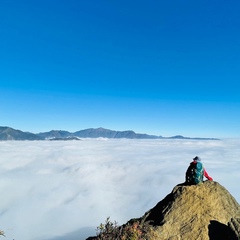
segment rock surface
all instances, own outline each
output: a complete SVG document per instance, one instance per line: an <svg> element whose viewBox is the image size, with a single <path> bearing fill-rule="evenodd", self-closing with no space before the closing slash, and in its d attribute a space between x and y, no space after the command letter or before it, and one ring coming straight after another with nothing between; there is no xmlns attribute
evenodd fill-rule
<svg viewBox="0 0 240 240"><path fill-rule="evenodd" d="M213 181L205 181L204 183L196 185L190 185L180 184L175 187L172 192L168 195L154 207L147 212L140 218L136 219L132 219L122 227L132 225L133 227L135 223L139 223L142 228L151 230L151 234L146 234L144 239L151 240L234 240L240 240L240 206L231 194L222 186L218 183ZM103 238L91 237L87 239L114 239L112 238ZM133 238L136 239L143 239L141 238ZM150 228L146 226L152 226Z"/></svg>
<svg viewBox="0 0 240 240"><path fill-rule="evenodd" d="M230 222L228 224L229 228L230 227L234 234L235 238L235 239L240 240L240 218L232 218Z"/></svg>
<svg viewBox="0 0 240 240"><path fill-rule="evenodd" d="M240 234L239 227L228 227L228 224L233 217L235 219L240 217L240 206L231 194L222 186L218 183L213 181L207 181L199 185L186 186L182 184L175 187L171 193L167 196L153 208L146 213L141 219L141 223L149 223L155 226L159 235L159 239L178 240L182 239L215 240L227 239L232 240L237 238ZM235 221L235 226L240 222Z"/></svg>

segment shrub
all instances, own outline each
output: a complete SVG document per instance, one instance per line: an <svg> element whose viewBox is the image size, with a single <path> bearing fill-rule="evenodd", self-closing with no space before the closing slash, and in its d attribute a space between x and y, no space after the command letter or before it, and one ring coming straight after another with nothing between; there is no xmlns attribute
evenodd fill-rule
<svg viewBox="0 0 240 240"><path fill-rule="evenodd" d="M110 217L108 217L105 222L106 223L101 223L97 228L97 239L102 240L115 239L112 237L117 237L118 233L118 226L116 221L112 222L110 221Z"/></svg>
<svg viewBox="0 0 240 240"><path fill-rule="evenodd" d="M120 226L118 225L116 221L112 222L111 220L110 222L110 217L108 217L105 222L106 223L101 223L97 228L97 235L96 239L99 240L148 240L152 240L156 239L156 235L157 233L155 232L153 227L148 224L140 224L138 220L132 220L127 223L127 224Z"/></svg>

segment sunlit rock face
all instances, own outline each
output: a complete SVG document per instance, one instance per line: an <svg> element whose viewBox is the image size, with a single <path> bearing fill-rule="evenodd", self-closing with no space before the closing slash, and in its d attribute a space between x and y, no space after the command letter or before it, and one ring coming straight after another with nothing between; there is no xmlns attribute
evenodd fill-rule
<svg viewBox="0 0 240 240"><path fill-rule="evenodd" d="M239 227L235 227L235 237L228 225L232 218L240 217L240 206L231 194L222 186L218 183L213 181L207 181L199 185L185 186L184 184L176 186L170 194L168 195L153 208L142 217L142 222L148 222L155 226L161 239L205 239L203 240L211 239L233 239L237 237ZM234 223L239 225L239 222L235 221Z"/></svg>
<svg viewBox="0 0 240 240"><path fill-rule="evenodd" d="M190 185L180 184L175 187L172 192L168 195L154 207L144 214L141 218L136 219L132 219L126 224L121 227L132 225L134 229L134 224L139 223L142 229L147 229L151 230L151 234L148 234L146 239L151 240L173 240L190 239L213 240L238 240L240 235L240 206L231 194L222 186L218 183L213 181L207 181L197 185ZM96 237L88 239L100 239ZM153 226L150 228L146 227L148 226Z"/></svg>

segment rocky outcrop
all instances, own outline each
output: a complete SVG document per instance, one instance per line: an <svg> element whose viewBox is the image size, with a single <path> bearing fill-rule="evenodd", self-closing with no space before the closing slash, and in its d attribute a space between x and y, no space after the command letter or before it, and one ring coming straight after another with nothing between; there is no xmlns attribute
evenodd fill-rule
<svg viewBox="0 0 240 240"><path fill-rule="evenodd" d="M142 226L142 229L151 229L151 234L145 239L152 240L160 239L159 240L240 240L240 206L231 194L222 186L218 183L213 181L207 181L198 185L190 185L180 184L175 187L172 192L168 195L154 207L147 212L140 218L130 220L126 225L138 223ZM146 226L151 226L151 228L145 227ZM99 239L97 238L89 238L92 239Z"/></svg>
<svg viewBox="0 0 240 240"><path fill-rule="evenodd" d="M228 225L232 218L240 217L240 206L231 194L222 186L218 183L213 181L207 181L199 185L186 186L182 184L175 187L171 193L154 207L146 213L144 215L141 219L142 224L147 222L156 227L156 231L158 231L160 239L178 240L179 239L192 239L213 240L217 239L232 240L232 229ZM236 231L240 235L238 228Z"/></svg>

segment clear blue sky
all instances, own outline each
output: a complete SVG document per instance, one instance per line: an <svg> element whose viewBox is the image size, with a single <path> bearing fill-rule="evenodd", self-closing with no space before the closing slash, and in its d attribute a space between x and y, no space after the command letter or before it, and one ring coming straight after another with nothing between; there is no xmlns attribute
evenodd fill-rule
<svg viewBox="0 0 240 240"><path fill-rule="evenodd" d="M93 127L103 127L116 130L133 130L137 132L168 136L177 135L207 137L240 137L240 1L234 0L226 1L184 1L175 0L169 1L149 1L72 0L68 1L64 0L2 0L0 4L0 112L0 126L8 126L25 131L38 132L56 129L72 131Z"/></svg>

